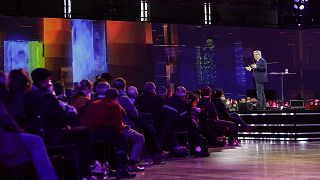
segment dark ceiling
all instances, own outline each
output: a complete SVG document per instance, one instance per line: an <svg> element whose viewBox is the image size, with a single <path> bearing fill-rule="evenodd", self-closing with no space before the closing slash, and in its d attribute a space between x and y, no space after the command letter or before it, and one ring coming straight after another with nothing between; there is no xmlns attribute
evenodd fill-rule
<svg viewBox="0 0 320 180"><path fill-rule="evenodd" d="M146 0L149 4L150 14L150 21L155 22L183 23L190 24L204 24L204 3L210 3L212 10L212 25L227 25L269 27L295 28L316 27L320 25L320 0L306 0L304 11L295 11L293 7L294 0L203 0ZM102 19L119 20L140 21L140 8L141 0L71 0L72 18ZM46 17L64 17L64 0L0 0L0 14L4 15L17 16Z"/></svg>

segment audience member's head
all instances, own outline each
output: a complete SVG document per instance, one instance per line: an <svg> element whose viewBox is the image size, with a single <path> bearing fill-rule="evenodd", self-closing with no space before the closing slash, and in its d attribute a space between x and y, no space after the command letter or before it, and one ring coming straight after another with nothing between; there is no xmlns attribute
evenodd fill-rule
<svg viewBox="0 0 320 180"><path fill-rule="evenodd" d="M51 72L48 70L44 68L38 68L34 70L33 70L31 74L32 80L33 80L33 84L37 87L42 90L48 90L48 89L50 86L49 82L52 80L50 80L51 76Z"/></svg>
<svg viewBox="0 0 320 180"><path fill-rule="evenodd" d="M23 92L29 90L31 87L31 80L30 80L26 71L22 69L14 69L16 70L12 70L9 75L9 91L12 92Z"/></svg>
<svg viewBox="0 0 320 180"><path fill-rule="evenodd" d="M167 91L168 91L166 87L164 86L158 86L156 89L156 94L162 96L167 96Z"/></svg>
<svg viewBox="0 0 320 180"><path fill-rule="evenodd" d="M63 83L59 81L58 81L54 83L53 86L55 93L57 96L65 96L65 89Z"/></svg>
<svg viewBox="0 0 320 180"><path fill-rule="evenodd" d="M184 99L185 95L186 97L187 91L183 86L178 86L175 91L175 95L179 97L183 97Z"/></svg>
<svg viewBox="0 0 320 180"><path fill-rule="evenodd" d="M195 93L190 93L188 97L188 102L194 106L197 106L197 104L199 100L199 96Z"/></svg>
<svg viewBox="0 0 320 180"><path fill-rule="evenodd" d="M75 97L78 96L90 96L93 88L93 84L90 80L86 79L82 79L84 80L81 80L78 87L76 92Z"/></svg>
<svg viewBox="0 0 320 180"><path fill-rule="evenodd" d="M257 103L257 99L255 98L251 98L250 102L253 104Z"/></svg>
<svg viewBox="0 0 320 180"><path fill-rule="evenodd" d="M127 89L127 93L128 97L132 98L136 98L138 95L139 94L137 88L135 86L131 86Z"/></svg>
<svg viewBox="0 0 320 180"><path fill-rule="evenodd" d="M246 103L246 99L245 98L241 98L240 101L240 103Z"/></svg>
<svg viewBox="0 0 320 180"><path fill-rule="evenodd" d="M114 100L118 98L119 94L118 90L114 88L109 88L106 93L106 97L107 99L111 99Z"/></svg>
<svg viewBox="0 0 320 180"><path fill-rule="evenodd" d="M210 86L205 86L202 90L202 96L209 96L210 98L212 91L212 90Z"/></svg>
<svg viewBox="0 0 320 180"><path fill-rule="evenodd" d="M105 95L107 91L110 87L110 84L109 83L105 81L106 82L99 82L96 86L96 91L97 95Z"/></svg>
<svg viewBox="0 0 320 180"><path fill-rule="evenodd" d="M111 84L113 77L110 73L102 73L101 77L100 78L104 79L106 81L110 84Z"/></svg>
<svg viewBox="0 0 320 180"><path fill-rule="evenodd" d="M221 89L217 88L216 90L215 88L215 93L216 97L220 97L219 98L224 95L224 93Z"/></svg>
<svg viewBox="0 0 320 180"><path fill-rule="evenodd" d="M90 93L93 87L93 84L90 80L86 79L84 79L80 81L80 84L79 89L84 90L90 91Z"/></svg>
<svg viewBox="0 0 320 180"><path fill-rule="evenodd" d="M118 90L125 90L126 88L126 82L124 78L116 78L114 82L114 83L113 87L117 89Z"/></svg>
<svg viewBox="0 0 320 180"><path fill-rule="evenodd" d="M146 82L144 85L143 92L146 93L154 93L155 95L156 91L156 87L155 83L151 82Z"/></svg>
<svg viewBox="0 0 320 180"><path fill-rule="evenodd" d="M196 94L197 94L200 99L201 95L201 89L197 89L192 92Z"/></svg>

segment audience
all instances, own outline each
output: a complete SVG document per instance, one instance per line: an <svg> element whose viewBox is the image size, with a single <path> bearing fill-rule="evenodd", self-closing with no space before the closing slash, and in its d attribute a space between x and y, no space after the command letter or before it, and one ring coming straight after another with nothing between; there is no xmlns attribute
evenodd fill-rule
<svg viewBox="0 0 320 180"><path fill-rule="evenodd" d="M113 82L113 77L108 72L97 77L93 87L92 82L86 79L80 81L80 85L76 90L71 99L66 96L65 88L61 82L51 83L51 71L43 68L38 68L31 72L32 83L27 72L22 69L12 70L7 78L6 73L0 72L0 168L6 168L32 161L36 170L39 179L55 180L57 177L47 154L45 146L75 144L78 152L80 172L83 179L93 179L90 166L95 164L92 146L92 140L101 140L115 147L115 160L116 178L133 178L137 175L128 172L144 171L144 167L139 164L143 150L152 157L153 163L157 164L170 155L168 151L173 152L178 144L176 133L182 131L187 133L191 154L197 157L209 156L206 144L215 145L219 135L229 136L227 146L238 146L238 123L247 131L253 131L241 118L237 113L229 111L223 102L224 92L218 88L213 92L209 86L189 92L182 86L177 87L172 96L168 94L168 89L164 86L157 87L153 82L145 82L141 97L136 86L131 86L126 90L126 81L122 78L117 78ZM251 99L250 102L254 107L255 99ZM114 88L109 87L112 80ZM93 88L96 93L91 95ZM246 99L241 99L245 103Z"/></svg>

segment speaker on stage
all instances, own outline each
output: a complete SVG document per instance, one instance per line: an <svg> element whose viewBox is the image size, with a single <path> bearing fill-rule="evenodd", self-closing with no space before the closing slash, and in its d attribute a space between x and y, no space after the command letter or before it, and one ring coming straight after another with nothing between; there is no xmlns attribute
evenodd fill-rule
<svg viewBox="0 0 320 180"><path fill-rule="evenodd" d="M266 101L272 100L276 100L277 98L277 94L275 89L265 89ZM248 89L247 92L247 97L252 97L256 98L256 90L254 89Z"/></svg>

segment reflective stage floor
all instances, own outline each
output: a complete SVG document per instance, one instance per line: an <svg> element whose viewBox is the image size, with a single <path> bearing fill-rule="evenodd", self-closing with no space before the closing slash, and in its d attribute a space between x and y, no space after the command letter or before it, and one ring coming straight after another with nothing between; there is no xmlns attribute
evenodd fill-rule
<svg viewBox="0 0 320 180"><path fill-rule="evenodd" d="M301 179L320 179L320 142L312 141L307 142L273 141L242 141L241 147L229 148L210 148L211 153L210 157L204 158L176 158L168 159L164 164L147 167L145 171L146 172L138 173L136 179L164 179L168 180L175 179L239 179L247 180L250 179Z"/></svg>

